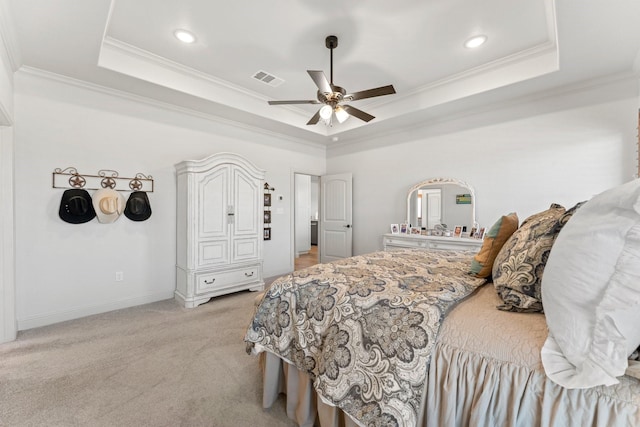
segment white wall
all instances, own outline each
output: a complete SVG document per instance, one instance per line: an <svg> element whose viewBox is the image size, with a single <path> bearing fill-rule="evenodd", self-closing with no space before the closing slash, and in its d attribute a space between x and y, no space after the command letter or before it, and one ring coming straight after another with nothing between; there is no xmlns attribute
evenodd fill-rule
<svg viewBox="0 0 640 427"><path fill-rule="evenodd" d="M331 148L327 162L327 173L353 172L354 238L354 255L382 249L381 235L389 230L389 224L402 222L406 215L407 190L414 184L432 177L454 177L475 186L477 201L477 220L481 226L489 227L502 215L515 210L522 220L532 214L545 209L553 202L569 207L606 189L630 180L635 175L638 84L625 82L623 92L619 83L592 88L514 105L418 129L413 129L365 143L375 148L354 152L354 147ZM612 100L612 93L626 95Z"/></svg>
<svg viewBox="0 0 640 427"><path fill-rule="evenodd" d="M14 119L13 94L13 66L9 49L13 47L12 28L9 27L11 18L10 3L6 0L0 0L0 343L15 340L17 328L15 316L15 267L14 244L13 175L14 168L13 157L14 144L12 127Z"/></svg>
<svg viewBox="0 0 640 427"><path fill-rule="evenodd" d="M8 3L4 0L0 0L0 14L4 16L0 16L0 126L9 126L13 124L13 116L14 112L13 99L13 68L11 62L10 54L6 48L12 43L9 39L11 33L11 29L7 27L9 21L5 15L8 13Z"/></svg>
<svg viewBox="0 0 640 427"><path fill-rule="evenodd" d="M0 37L0 126L9 126L13 124L13 116L14 112L13 99L13 72L11 68L9 58L2 41L2 37Z"/></svg>
<svg viewBox="0 0 640 427"><path fill-rule="evenodd" d="M199 159L217 152L226 151L243 155L266 172L266 180L284 200L273 199L272 240L264 242L264 275L268 277L289 272L292 268L291 231L293 191L291 181L294 166L318 175L325 173L325 149L304 144L170 110L129 97L113 96L109 92L46 78L34 72L20 71L15 77L15 201L17 318L19 330L114 309L172 297L175 286L175 232L176 191L174 164L185 159ZM153 213L148 221L135 223L123 216L112 224L100 224L96 220L80 225L65 224L58 216L60 198L64 190L52 188L52 170L74 166L80 173L95 174L101 169L117 170L121 176L132 176L139 172L152 175L155 180L155 192L149 195ZM115 271L124 271L124 282L115 282Z"/></svg>
<svg viewBox="0 0 640 427"><path fill-rule="evenodd" d="M17 327L15 305L15 254L13 197L14 193L13 186L13 170L14 160L13 128L0 126L0 310L0 343L14 340L17 332Z"/></svg>

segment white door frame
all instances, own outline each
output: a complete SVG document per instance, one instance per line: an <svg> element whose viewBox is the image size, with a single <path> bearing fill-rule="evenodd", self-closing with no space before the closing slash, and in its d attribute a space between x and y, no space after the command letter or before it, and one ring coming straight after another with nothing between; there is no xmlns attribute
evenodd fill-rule
<svg viewBox="0 0 640 427"><path fill-rule="evenodd" d="M296 247L295 246L295 175L298 174L318 177L322 176L316 173L292 169L290 171L290 193L291 197L290 208L290 248L291 254L290 258L289 271L293 272L295 269ZM318 250L320 247L321 243L322 242L318 241Z"/></svg>
<svg viewBox="0 0 640 427"><path fill-rule="evenodd" d="M294 186L293 200L294 206L294 218L293 218L295 234L294 235L294 258L298 257L309 252L311 248L310 221L311 214L310 209L310 203L306 208L298 201L301 195L301 191L308 190L306 194L311 200L311 175L295 173L294 178L295 185ZM309 227L306 233L302 230L303 226L303 217ZM304 185L308 182L308 186ZM305 242L301 242L304 238Z"/></svg>
<svg viewBox="0 0 640 427"><path fill-rule="evenodd" d="M0 343L16 340L17 332L15 289L15 270L14 205L13 177L14 169L13 130L9 127L0 127L0 307L2 308L0 316Z"/></svg>

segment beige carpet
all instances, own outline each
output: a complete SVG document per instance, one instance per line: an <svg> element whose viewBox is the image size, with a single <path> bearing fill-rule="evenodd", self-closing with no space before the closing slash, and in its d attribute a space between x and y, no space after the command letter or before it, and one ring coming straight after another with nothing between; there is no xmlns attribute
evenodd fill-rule
<svg viewBox="0 0 640 427"><path fill-rule="evenodd" d="M255 293L247 291L216 298L194 309L183 309L173 299L20 332L16 341L0 345L0 426L210 426L214 427L271 426L295 426L285 415L284 399L280 399L270 410L261 408L262 382L257 357L246 355L243 337L251 317Z"/></svg>

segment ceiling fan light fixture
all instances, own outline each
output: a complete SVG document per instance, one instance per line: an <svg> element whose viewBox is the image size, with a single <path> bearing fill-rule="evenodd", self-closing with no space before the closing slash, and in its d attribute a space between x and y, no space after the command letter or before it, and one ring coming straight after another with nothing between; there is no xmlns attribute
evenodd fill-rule
<svg viewBox="0 0 640 427"><path fill-rule="evenodd" d="M320 110L319 114L322 119L326 120L330 119L331 116L333 111L331 106L329 105L324 105Z"/></svg>
<svg viewBox="0 0 640 427"><path fill-rule="evenodd" d="M180 41L186 44L190 44L195 42L196 38L192 33L186 30L182 29L178 29L174 31L174 36Z"/></svg>
<svg viewBox="0 0 640 427"><path fill-rule="evenodd" d="M330 50L330 81L325 75L323 71L317 70L307 70L307 72L314 82L318 89L317 94L317 99L305 100L273 101L268 101L268 105L299 104L324 104L311 118L306 125L317 125L321 118L327 125L332 126L331 120L334 114L339 123L344 123L351 115L363 121L368 122L376 117L349 105L341 106L338 104L343 101L353 101L397 93L392 85L383 86L375 88L349 93L343 88L333 83L333 49L337 47L338 41L337 36L329 35L325 40L326 47Z"/></svg>
<svg viewBox="0 0 640 427"><path fill-rule="evenodd" d="M468 39L464 44L465 47L471 49L476 48L480 46L486 42L488 38L486 35L477 35Z"/></svg>
<svg viewBox="0 0 640 427"><path fill-rule="evenodd" d="M340 106L337 106L334 111L337 119L339 123L342 123L348 119L350 115L349 115L345 109Z"/></svg>

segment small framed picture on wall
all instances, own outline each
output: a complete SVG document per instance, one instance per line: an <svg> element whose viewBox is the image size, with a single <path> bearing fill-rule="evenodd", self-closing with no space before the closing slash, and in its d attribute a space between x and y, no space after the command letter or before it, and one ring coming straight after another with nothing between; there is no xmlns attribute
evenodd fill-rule
<svg viewBox="0 0 640 427"><path fill-rule="evenodd" d="M271 211L264 211L264 223L271 223Z"/></svg>
<svg viewBox="0 0 640 427"><path fill-rule="evenodd" d="M271 228L267 227L268 228L264 228L263 240L271 240Z"/></svg>
<svg viewBox="0 0 640 427"><path fill-rule="evenodd" d="M264 196L264 206L271 206L271 193L265 193Z"/></svg>

